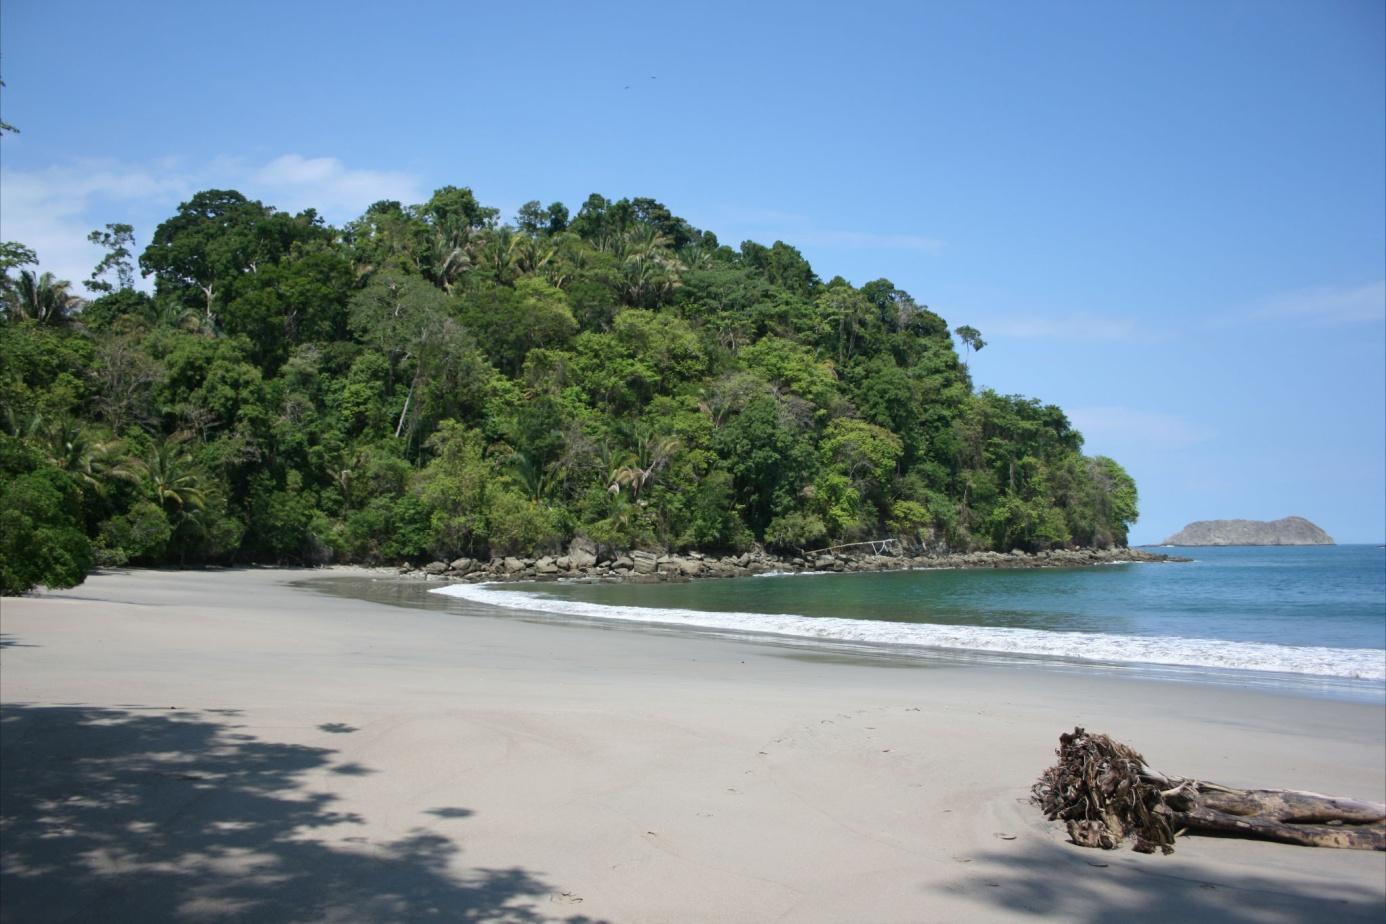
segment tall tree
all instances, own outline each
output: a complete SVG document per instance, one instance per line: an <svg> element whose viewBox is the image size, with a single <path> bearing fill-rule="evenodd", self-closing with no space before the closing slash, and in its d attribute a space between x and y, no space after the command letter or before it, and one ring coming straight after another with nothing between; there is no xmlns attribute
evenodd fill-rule
<svg viewBox="0 0 1386 924"><path fill-rule="evenodd" d="M987 345L976 328L968 325L963 325L956 328L954 332L960 339L968 352L978 352Z"/></svg>
<svg viewBox="0 0 1386 924"><path fill-rule="evenodd" d="M109 293L117 289L122 291L134 288L134 269L132 251L134 240L133 226L121 223L108 223L104 230L93 230L88 236L88 241L105 249L106 253L93 270L85 285L92 292ZM115 285L103 277L113 272L116 279Z"/></svg>
<svg viewBox="0 0 1386 924"><path fill-rule="evenodd" d="M242 276L255 273L261 265L274 262L290 252L295 242L330 239L332 235L311 209L292 217L232 190L206 190L179 206L176 216L159 225L139 261L144 275L155 274L157 294L197 305L206 323L215 326L219 310L234 296L234 289Z"/></svg>

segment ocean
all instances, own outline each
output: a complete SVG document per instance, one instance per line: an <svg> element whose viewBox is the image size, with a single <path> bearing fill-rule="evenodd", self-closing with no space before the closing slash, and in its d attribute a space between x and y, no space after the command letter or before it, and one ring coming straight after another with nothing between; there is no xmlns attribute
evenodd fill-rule
<svg viewBox="0 0 1386 924"><path fill-rule="evenodd" d="M609 620L781 637L885 650L898 655L946 652L1228 672L1272 677L1337 679L1359 687L1386 688L1386 551L1377 545L1171 549L1196 559L1191 563L1123 564L1075 569L977 570L922 570L878 573L777 575L673 584L552 583L452 585L434 592L495 606L582 620Z"/></svg>

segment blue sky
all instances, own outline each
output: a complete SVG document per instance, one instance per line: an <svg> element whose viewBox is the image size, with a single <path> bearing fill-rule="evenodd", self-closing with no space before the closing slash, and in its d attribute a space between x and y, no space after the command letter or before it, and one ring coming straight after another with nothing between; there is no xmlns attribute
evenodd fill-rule
<svg viewBox="0 0 1386 924"><path fill-rule="evenodd" d="M784 240L799 247L823 277L890 278L952 323L978 326L989 345L971 360L977 384L1059 403L1086 434L1088 451L1117 457L1139 481L1143 514L1132 541L1155 542L1194 518L1307 516L1344 541L1380 542L1386 534L1386 7L1380 0L841 4L312 3L6 0L0 10L1 115L22 130L0 144L0 237L34 246L46 268L78 281L98 259L84 235L105 222L132 222L142 247L155 226L197 189L228 186L287 210L312 206L339 224L381 197L419 202L440 184L467 185L507 215L529 198L578 206L588 193L652 196L726 242Z"/></svg>

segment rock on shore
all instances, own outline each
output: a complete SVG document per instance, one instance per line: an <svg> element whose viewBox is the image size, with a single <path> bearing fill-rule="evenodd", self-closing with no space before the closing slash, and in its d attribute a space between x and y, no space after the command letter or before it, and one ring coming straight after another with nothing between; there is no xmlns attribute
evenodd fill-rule
<svg viewBox="0 0 1386 924"><path fill-rule="evenodd" d="M1319 527L1306 519L1295 515L1272 521L1257 521L1240 519L1199 521L1188 524L1183 530L1164 540L1164 545L1187 546L1279 546L1334 545L1334 540Z"/></svg>
<svg viewBox="0 0 1386 924"><path fill-rule="evenodd" d="M435 561L419 567L403 565L400 573L469 582L570 580L621 581L632 583L680 582L695 578L726 578L776 572L856 572L918 569L999 569L1076 567L1131 562L1189 561L1176 557L1128 548L1063 550L1029 553L1019 551L910 554L900 550L869 551L864 549L827 551L797 555L775 555L758 548L748 552L720 556L694 552L674 555L642 550L604 552L587 538L574 539L566 555L529 558L512 556L483 561L463 557L451 562Z"/></svg>

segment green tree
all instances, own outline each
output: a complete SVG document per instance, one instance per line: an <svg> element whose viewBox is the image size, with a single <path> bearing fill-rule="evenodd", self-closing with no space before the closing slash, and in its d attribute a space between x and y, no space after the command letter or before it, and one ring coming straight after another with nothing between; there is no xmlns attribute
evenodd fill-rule
<svg viewBox="0 0 1386 924"><path fill-rule="evenodd" d="M139 261L143 274L156 276L156 293L200 310L207 325L215 326L222 306L235 295L237 284L290 252L294 243L327 239L331 236L311 209L293 217L230 190L209 190L200 192L179 207L176 215L159 225Z"/></svg>
<svg viewBox="0 0 1386 924"><path fill-rule="evenodd" d="M450 354L466 347L468 341L462 327L450 316L448 296L421 279L405 275L381 274L350 301L350 324L357 336L387 356L390 370L388 388L392 390L402 371L407 371L409 384L394 430L396 438L402 435L417 391L439 368Z"/></svg>
<svg viewBox="0 0 1386 924"><path fill-rule="evenodd" d="M468 291L463 300L462 318L488 356L506 374L515 376L523 369L525 357L532 348L564 348L577 332L577 325L563 291L536 277L527 277L516 282L514 288L486 282Z"/></svg>
<svg viewBox="0 0 1386 924"><path fill-rule="evenodd" d="M107 293L117 290L123 291L134 289L134 269L133 258L134 234L132 225L120 223L106 224L105 230L93 230L88 236L88 241L103 248L106 252L89 277L85 287L94 292ZM103 277L113 272L117 281L114 285Z"/></svg>
<svg viewBox="0 0 1386 924"><path fill-rule="evenodd" d="M954 332L963 343L967 351L972 352L977 352L984 348L986 344L982 338L979 331L974 327L967 325L963 325L956 328Z"/></svg>

